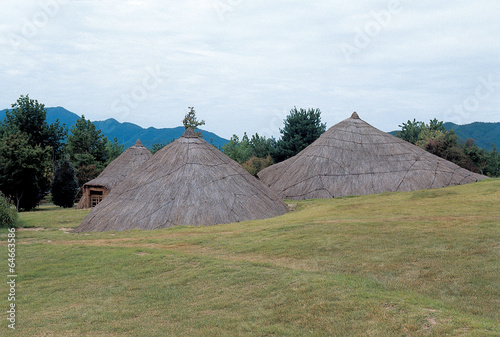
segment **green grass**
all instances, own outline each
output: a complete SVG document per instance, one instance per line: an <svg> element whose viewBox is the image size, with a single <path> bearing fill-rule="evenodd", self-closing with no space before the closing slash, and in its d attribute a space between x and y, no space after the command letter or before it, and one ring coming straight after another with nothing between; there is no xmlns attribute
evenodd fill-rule
<svg viewBox="0 0 500 337"><path fill-rule="evenodd" d="M179 227L163 230L70 234L67 229L76 227L88 211L45 206L34 212L19 214L24 225L34 227L17 232L18 275L17 286L18 328L8 332L6 319L0 327L0 335L27 336L500 336L500 276L499 272L500 212L500 179L491 179L480 183L436 190L296 202L296 211L273 219L207 227ZM7 290L2 286L0 293L0 306L7 309ZM3 229L1 241L5 247L7 232Z"/></svg>

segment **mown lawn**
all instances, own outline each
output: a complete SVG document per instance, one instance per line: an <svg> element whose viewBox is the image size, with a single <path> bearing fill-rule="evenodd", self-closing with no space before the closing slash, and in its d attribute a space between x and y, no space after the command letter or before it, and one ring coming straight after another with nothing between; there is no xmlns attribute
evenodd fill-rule
<svg viewBox="0 0 500 337"><path fill-rule="evenodd" d="M76 227L88 211L45 206L36 211L19 215L27 228L17 231L17 330L7 329L7 319L1 319L0 336L27 336L500 336L500 229L500 179L493 179L474 184L436 190L297 202L297 211L273 219L207 227L179 227L163 230L73 234L68 229ZM7 275L6 229L1 232L5 279ZM7 318L7 289L4 285L0 292L1 310Z"/></svg>

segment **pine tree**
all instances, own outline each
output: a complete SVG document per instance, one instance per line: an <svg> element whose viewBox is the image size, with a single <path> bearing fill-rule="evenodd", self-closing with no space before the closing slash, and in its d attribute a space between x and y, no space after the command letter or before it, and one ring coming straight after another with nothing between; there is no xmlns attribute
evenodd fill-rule
<svg viewBox="0 0 500 337"><path fill-rule="evenodd" d="M205 125L205 121L204 120L198 121L196 115L194 108L195 107L188 107L190 110L185 116L183 120L183 124L186 130L189 127L195 130L199 127L197 126ZM197 131L197 134L201 137L203 136L202 135L201 131Z"/></svg>
<svg viewBox="0 0 500 337"><path fill-rule="evenodd" d="M67 159L63 159L65 160L60 161L55 171L54 178L52 185L52 200L55 205L60 206L66 208L70 208L74 206L75 198L79 188L78 183L75 176L75 169Z"/></svg>
<svg viewBox="0 0 500 337"><path fill-rule="evenodd" d="M284 125L283 129L280 129L281 137L276 144L276 150L272 157L276 163L287 159L297 154L317 139L322 134L326 131L326 124L321 122L321 111L318 109L310 109L306 110L301 108L299 111L296 107L294 107L284 121Z"/></svg>

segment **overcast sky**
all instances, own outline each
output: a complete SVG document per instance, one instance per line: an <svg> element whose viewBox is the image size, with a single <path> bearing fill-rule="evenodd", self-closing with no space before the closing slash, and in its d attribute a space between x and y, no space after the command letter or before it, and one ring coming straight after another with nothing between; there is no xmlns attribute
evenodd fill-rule
<svg viewBox="0 0 500 337"><path fill-rule="evenodd" d="M114 119L158 128L179 126L189 106L194 106L199 118L207 121L204 128L227 138L244 133L278 136L283 120L292 108L320 108L323 120L329 128L357 111L361 118L383 131L398 129L398 124L414 118L426 121L432 118L463 124L477 121L500 122L500 1L426 1L409 0L359 1L185 0L181 1L131 0L68 0L12 1L0 0L0 109L9 108L21 94L26 94L49 107L60 106L92 120Z"/></svg>

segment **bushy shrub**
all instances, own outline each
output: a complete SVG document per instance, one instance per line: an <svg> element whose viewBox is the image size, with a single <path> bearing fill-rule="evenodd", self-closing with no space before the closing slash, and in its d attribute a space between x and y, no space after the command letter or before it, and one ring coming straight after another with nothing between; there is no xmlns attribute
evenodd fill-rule
<svg viewBox="0 0 500 337"><path fill-rule="evenodd" d="M266 158L260 158L253 156L252 157L241 165L251 174L255 176L256 176L258 172L259 172L265 168L273 164L273 162L271 156L267 156Z"/></svg>
<svg viewBox="0 0 500 337"><path fill-rule="evenodd" d="M0 228L6 228L17 227L18 223L18 214L15 208L11 207L11 206L7 198L0 194Z"/></svg>

